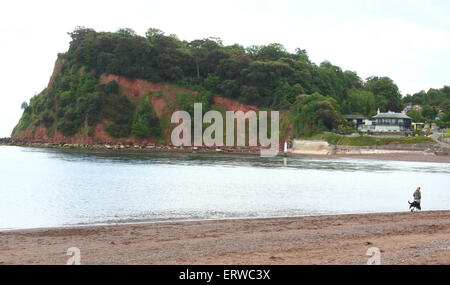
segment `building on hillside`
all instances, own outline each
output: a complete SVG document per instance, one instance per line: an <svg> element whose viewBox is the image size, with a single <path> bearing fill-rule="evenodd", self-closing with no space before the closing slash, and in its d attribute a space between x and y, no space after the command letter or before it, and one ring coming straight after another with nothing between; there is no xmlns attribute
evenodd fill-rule
<svg viewBox="0 0 450 285"><path fill-rule="evenodd" d="M420 112L421 110L422 112L422 108L421 105L416 104L414 105L411 103L407 103L405 108L404 108L403 112L406 113L411 110L416 110Z"/></svg>
<svg viewBox="0 0 450 285"><path fill-rule="evenodd" d="M360 115L344 115L344 119L348 121L353 121L358 131L364 132L389 133L393 133L412 132L415 128L413 129L412 119L410 117L403 113L388 112L384 113L378 110L377 114L371 118L366 118Z"/></svg>
<svg viewBox="0 0 450 285"><path fill-rule="evenodd" d="M363 131L367 131L385 133L390 133L409 132L413 131L412 123L412 119L404 113L386 112L380 112L378 109L378 113L373 117L371 121L367 120L363 126L362 124L360 129L359 127L358 130Z"/></svg>
<svg viewBox="0 0 450 285"><path fill-rule="evenodd" d="M350 115L345 115L343 116L345 120L350 122L354 122L357 129L359 129L361 125L364 125L364 121L367 119L363 116L359 115L348 114Z"/></svg>

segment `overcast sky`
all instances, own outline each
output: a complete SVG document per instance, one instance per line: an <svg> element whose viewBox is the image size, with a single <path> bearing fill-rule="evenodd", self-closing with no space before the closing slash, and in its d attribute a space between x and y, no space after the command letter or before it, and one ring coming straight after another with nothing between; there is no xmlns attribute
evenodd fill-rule
<svg viewBox="0 0 450 285"><path fill-rule="evenodd" d="M356 71L362 79L372 75L392 77L404 94L450 85L450 1L384 0L265 1L261 0L250 1L240 0L215 1L211 0L199 1L122 1L41 1L2 1L0 8L0 137L9 136L22 113L20 105L47 86L58 52L65 52L68 48L70 39L67 33L77 26L91 27L98 31L114 31L122 27L130 27L142 36L149 27L159 28L169 34L176 34L182 40L190 40L212 36L221 38L225 44L259 45L277 42L283 44L291 53L297 47L307 50L313 62L318 64L326 59L346 70Z"/></svg>

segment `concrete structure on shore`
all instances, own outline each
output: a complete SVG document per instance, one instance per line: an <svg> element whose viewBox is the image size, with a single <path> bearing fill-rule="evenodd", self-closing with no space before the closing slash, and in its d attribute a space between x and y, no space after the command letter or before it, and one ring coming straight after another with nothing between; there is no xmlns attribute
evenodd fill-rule
<svg viewBox="0 0 450 285"><path fill-rule="evenodd" d="M389 154L409 154L434 155L432 154L448 155L450 150L447 148L443 148L438 144L434 143L416 144L402 144L382 145L358 146L330 145L327 141L321 140L303 140L299 139L297 140L293 140L293 147L287 151L288 153L300 155L344 155Z"/></svg>
<svg viewBox="0 0 450 285"><path fill-rule="evenodd" d="M317 140L294 140L293 142L293 146L290 152L296 154L322 155L329 155L333 154L333 146L329 145L327 141Z"/></svg>

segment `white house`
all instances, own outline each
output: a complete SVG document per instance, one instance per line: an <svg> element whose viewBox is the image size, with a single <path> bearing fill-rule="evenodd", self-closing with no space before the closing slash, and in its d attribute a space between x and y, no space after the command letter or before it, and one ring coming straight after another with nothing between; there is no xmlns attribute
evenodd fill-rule
<svg viewBox="0 0 450 285"><path fill-rule="evenodd" d="M410 132L413 130L412 125L412 119L404 113L400 113L390 112L383 113L378 110L378 114L373 117L371 121L367 120L364 122L366 123L359 126L358 130L365 132L369 131L374 132Z"/></svg>

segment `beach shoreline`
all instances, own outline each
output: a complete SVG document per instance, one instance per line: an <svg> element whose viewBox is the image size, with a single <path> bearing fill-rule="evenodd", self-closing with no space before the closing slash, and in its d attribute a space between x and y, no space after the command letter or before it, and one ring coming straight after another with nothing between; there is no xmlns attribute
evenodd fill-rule
<svg viewBox="0 0 450 285"><path fill-rule="evenodd" d="M27 147L49 149L62 149L85 150L114 151L128 151L148 153L159 153L163 152L182 153L224 154L245 155L260 155L260 147L177 147L165 145L139 146L127 145L127 146L99 145L84 145L36 143L10 143L0 142L0 146L10 146ZM285 154L280 150L278 156L290 157L337 158L360 159L399 161L428 162L439 163L450 163L450 155L438 155L433 153L422 151L388 152L382 153L348 154L325 154L293 153L289 152Z"/></svg>
<svg viewBox="0 0 450 285"><path fill-rule="evenodd" d="M80 248L82 264L366 264L368 257L365 252L372 247L380 248L382 264L450 264L450 211L424 211L413 213L408 212L311 216L284 218L266 218L169 222L51 228L0 231L0 264L65 264L68 258L66 254L68 248L75 247Z"/></svg>
<svg viewBox="0 0 450 285"><path fill-rule="evenodd" d="M398 161L424 162L443 163L450 163L450 155L437 155L428 153L424 153L390 153L368 154L337 154L331 155L328 157L338 158L361 159L377 160Z"/></svg>

